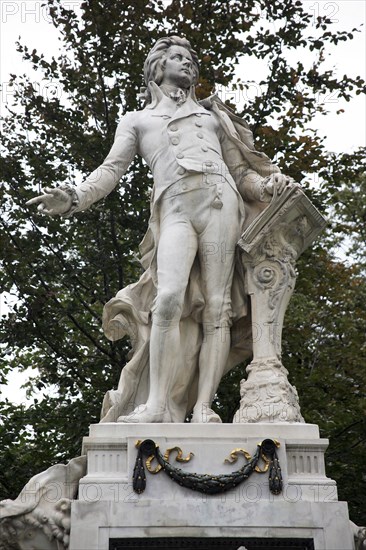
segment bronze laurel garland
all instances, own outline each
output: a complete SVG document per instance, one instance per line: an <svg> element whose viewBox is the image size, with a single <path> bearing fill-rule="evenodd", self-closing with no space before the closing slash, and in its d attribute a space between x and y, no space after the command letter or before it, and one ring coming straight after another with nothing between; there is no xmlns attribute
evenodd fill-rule
<svg viewBox="0 0 366 550"><path fill-rule="evenodd" d="M163 457L158 446L151 438L137 443L138 453L133 474L133 490L140 495L146 489L146 478L143 460L144 455L146 458L146 466L151 473L157 473L162 470L175 482L184 487L192 490L207 494L223 493L234 488L249 478L254 471L261 473L269 471L269 490L277 496L282 490L282 479L280 466L276 451L278 443L270 439L263 440L258 446L253 457L242 449L236 449L231 452L231 460L226 461L232 463L236 461L238 452L244 455L249 461L242 468L229 474L199 474L185 471L170 464L169 459L170 452L174 450L178 451L178 461L185 462L190 460L192 453L186 459L182 459L182 451L177 447L168 450ZM263 459L266 465L263 470L259 469L258 464L259 459ZM153 471L150 465L153 459L157 459L158 465Z"/></svg>

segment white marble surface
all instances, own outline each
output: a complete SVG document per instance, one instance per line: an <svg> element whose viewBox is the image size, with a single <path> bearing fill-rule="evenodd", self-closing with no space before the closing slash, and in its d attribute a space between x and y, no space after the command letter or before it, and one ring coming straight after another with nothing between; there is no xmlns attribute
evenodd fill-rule
<svg viewBox="0 0 366 550"><path fill-rule="evenodd" d="M315 550L354 550L346 502L338 502L335 482L325 476L324 454L328 441L320 438L318 426L298 423L238 424L168 424L99 424L90 426L90 436L84 439L83 449L88 455L88 474L80 481L79 500L72 503L71 550L107 550L109 538L189 537L281 537L314 538ZM136 440L151 439L159 443L162 453L169 447L180 446L185 457L191 450L196 454L190 462L176 465L184 470L212 474L237 470L244 464L242 457L233 465L223 464L224 460L234 448L243 447L252 455L258 442L266 438L278 439L281 445L278 450L284 484L282 493L276 497L268 491L268 474L253 473L247 481L225 494L209 496L183 488L171 481L163 471L154 476L146 471L147 483L146 490L139 496L132 489L132 474L137 452L135 445ZM174 463L175 455L171 455L170 463Z"/></svg>
<svg viewBox="0 0 366 550"><path fill-rule="evenodd" d="M225 499L233 501L243 498L249 502L253 499L258 500L306 500L333 501L337 500L337 489L334 481L325 476L324 453L328 445L328 440L320 438L318 426L314 425L293 423L243 424L136 424L111 423L90 426L90 436L83 439L83 451L88 457L87 475L80 482L79 499L84 501L107 500L114 501L131 493L133 470L137 455L136 440L153 439L163 454L168 448L179 446L186 457L192 451L194 455L190 462L182 464L175 461L175 453L171 457L170 462L176 466L190 472L219 474L232 472L241 468L245 462L243 456L233 465L224 462L234 448L243 448L253 456L259 442L266 438L276 439L281 443L277 453L280 461L284 487L281 495L274 497L270 494L268 486L268 474L253 473L248 481L236 488L227 492L224 497L218 495L209 497L213 499ZM196 498L189 489L181 487L170 480L163 471L155 476L147 472L147 483L145 491L138 500L163 498L167 500L176 501L182 498Z"/></svg>
<svg viewBox="0 0 366 550"><path fill-rule="evenodd" d="M188 499L168 503L164 500L145 501L141 502L128 497L122 502L98 502L92 503L74 502L72 509L72 526L70 550L108 550L109 538L190 537L281 537L314 538L315 550L354 550L346 503L291 502L274 503L266 502L232 502L202 498Z"/></svg>
<svg viewBox="0 0 366 550"><path fill-rule="evenodd" d="M149 438L159 437L163 434L167 437L202 437L200 436L213 437L219 439L226 439L248 437L283 437L291 439L319 439L319 427L314 424L286 423L272 423L248 424L241 424L237 423L229 424L205 424L207 425L185 423L177 424L127 424L111 423L95 424L90 426L90 437L118 439L122 437L126 437ZM89 440L84 438L85 442Z"/></svg>
<svg viewBox="0 0 366 550"><path fill-rule="evenodd" d="M241 422L251 421L254 399L261 407L253 422L270 420L302 422L296 391L289 385L285 369L274 369L270 379L261 371L263 361L277 364L280 359L283 316L292 291L295 275L294 262L303 249L308 215L297 215L295 220L276 216L279 210L286 211L292 206L283 199L295 192L307 200L294 181L280 172L279 168L262 152L255 151L253 136L246 122L232 113L215 94L198 103L194 90L199 78L198 56L184 37L172 36L159 39L147 56L144 66L146 104L143 109L127 113L119 121L113 145L104 162L79 184L49 188L26 203L49 215L69 216L86 209L112 192L128 169L135 156L139 155L150 168L154 181L151 197L151 214L147 233L140 247L142 265L145 271L138 282L123 289L104 306L103 327L106 337L114 342L128 333L132 344L131 359L122 371L118 389L108 391L103 404L104 421L179 423L193 410L192 421L199 423L221 422L211 405L223 374L255 353L248 387L242 388L242 404L237 420ZM259 246L249 238L244 238L244 249L250 257L250 265L235 252L238 242L243 240L243 230L253 228L251 223L266 209L274 227L269 234L266 228L250 233L254 240L261 234ZM251 335L250 326L254 335L258 326L263 333L260 339ZM253 319L249 318L248 293L251 297ZM260 399L253 397L259 388ZM274 411L266 411L268 402Z"/></svg>
<svg viewBox="0 0 366 550"><path fill-rule="evenodd" d="M21 550L67 550L69 546L71 500L75 498L78 491L80 478L86 474L86 457L82 456L73 459L67 464L57 464L32 477L15 500L6 500L0 501L0 550L16 549Z"/></svg>

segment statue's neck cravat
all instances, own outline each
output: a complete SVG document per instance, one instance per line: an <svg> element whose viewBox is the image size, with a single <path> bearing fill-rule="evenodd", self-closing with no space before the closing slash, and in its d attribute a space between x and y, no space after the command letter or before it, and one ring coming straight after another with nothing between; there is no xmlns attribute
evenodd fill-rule
<svg viewBox="0 0 366 550"><path fill-rule="evenodd" d="M172 100L176 102L178 106L181 106L187 99L187 91L183 90L183 89L171 86L165 85L163 85L160 87L164 94L171 98Z"/></svg>

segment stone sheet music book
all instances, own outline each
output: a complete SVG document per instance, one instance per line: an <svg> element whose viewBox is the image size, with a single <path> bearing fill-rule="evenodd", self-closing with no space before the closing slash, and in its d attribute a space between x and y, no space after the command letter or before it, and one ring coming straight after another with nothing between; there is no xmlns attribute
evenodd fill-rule
<svg viewBox="0 0 366 550"><path fill-rule="evenodd" d="M262 240L263 236L272 233L280 224L284 224L288 225L288 229L301 237L302 241L298 255L300 255L322 231L326 225L327 221L298 186L288 187L279 195L274 196L268 207L262 213L256 217L243 234L238 244L243 251L250 253L258 244Z"/></svg>

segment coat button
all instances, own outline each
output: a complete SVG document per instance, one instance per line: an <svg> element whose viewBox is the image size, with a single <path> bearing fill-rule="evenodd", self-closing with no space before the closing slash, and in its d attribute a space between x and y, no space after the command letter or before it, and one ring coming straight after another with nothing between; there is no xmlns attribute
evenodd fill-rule
<svg viewBox="0 0 366 550"><path fill-rule="evenodd" d="M179 143L179 138L175 137L171 139L171 143L174 145L178 145Z"/></svg>
<svg viewBox="0 0 366 550"><path fill-rule="evenodd" d="M202 139L204 137L202 133L200 132L198 132L197 135L198 138Z"/></svg>
<svg viewBox="0 0 366 550"><path fill-rule="evenodd" d="M170 126L170 130L173 131L177 131L178 129L179 128L175 125L171 125L173 126Z"/></svg>
<svg viewBox="0 0 366 550"><path fill-rule="evenodd" d="M187 186L184 182L181 187L183 189L181 190L186 190L187 188Z"/></svg>
<svg viewBox="0 0 366 550"><path fill-rule="evenodd" d="M205 152L209 151L208 150L208 147L204 145L204 146L201 147L201 150Z"/></svg>
<svg viewBox="0 0 366 550"><path fill-rule="evenodd" d="M200 121L196 121L195 124L197 127L202 127L202 122Z"/></svg>
<svg viewBox="0 0 366 550"><path fill-rule="evenodd" d="M175 156L180 159L184 158L184 154L183 153L179 153Z"/></svg>
<svg viewBox="0 0 366 550"><path fill-rule="evenodd" d="M195 113L196 118L197 117L201 117L201 113Z"/></svg>
<svg viewBox="0 0 366 550"><path fill-rule="evenodd" d="M177 170L178 174L183 175L186 171L183 167L179 167L178 172Z"/></svg>

